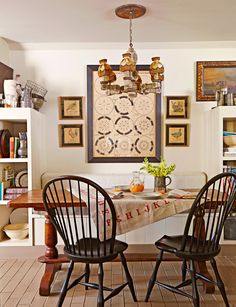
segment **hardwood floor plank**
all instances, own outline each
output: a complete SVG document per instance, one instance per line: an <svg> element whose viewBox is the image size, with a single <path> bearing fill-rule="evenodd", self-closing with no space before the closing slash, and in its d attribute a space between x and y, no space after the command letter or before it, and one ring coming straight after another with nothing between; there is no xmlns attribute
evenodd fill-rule
<svg viewBox="0 0 236 307"><path fill-rule="evenodd" d="M32 304L33 301L35 297L38 293L39 292L38 289L42 275L44 271L44 267L42 263L41 265L38 266L38 270L25 292L26 293L23 293L21 298L19 302L19 304ZM38 263L37 260L36 263Z"/></svg>
<svg viewBox="0 0 236 307"><path fill-rule="evenodd" d="M34 274L34 270L31 269L31 267L35 261L31 259L32 260L26 260L22 265L17 272L16 276L12 279L11 280L4 289L4 291L8 292L12 292L12 293L11 297L15 296L13 295L19 296L19 294L23 292L28 285L29 281L24 279L25 275L27 275L28 278L32 276L33 278L32 274ZM30 270L30 274L27 274L29 272Z"/></svg>
<svg viewBox="0 0 236 307"><path fill-rule="evenodd" d="M0 284L0 292L7 292L9 291L5 291L9 282L11 282L12 278L16 276L18 271L19 271L21 267L24 263L24 260L16 260L10 267L1 279Z"/></svg>
<svg viewBox="0 0 236 307"><path fill-rule="evenodd" d="M51 294L48 298L39 296L38 291L39 284L44 270L44 265L35 260L20 259L22 260L0 260L0 307L51 307L56 306L63 281L67 271L67 265L62 265L62 270L57 273L51 289ZM104 305L107 307L176 307L192 307L192 302L187 298L174 294L162 289L155 285L148 303L144 302L147 288L147 284L153 270L154 262L129 262L128 266L134 281L134 284L138 299L138 302L134 302L128 287L127 287ZM236 306L236 256L232 255L228 256L224 254L216 258L219 271L225 284L227 294L231 306ZM95 307L97 303L97 290L94 289L86 291L83 286L78 285L69 290L64 302L63 307ZM158 277L161 281L172 284L178 283L181 279L181 262L163 262L159 271ZM106 285L114 287L124 282L125 276L121 263L115 262L111 263L104 264L104 281ZM205 294L199 280L198 287L202 307L225 306L218 288L213 294ZM71 279L72 280L84 272L84 264L76 264ZM97 282L97 265L91 265L91 281ZM191 292L191 287L186 287Z"/></svg>

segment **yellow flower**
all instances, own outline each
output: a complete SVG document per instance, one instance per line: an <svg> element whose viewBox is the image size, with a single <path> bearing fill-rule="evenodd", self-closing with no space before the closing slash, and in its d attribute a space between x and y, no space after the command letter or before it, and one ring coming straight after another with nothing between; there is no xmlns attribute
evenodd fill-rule
<svg viewBox="0 0 236 307"><path fill-rule="evenodd" d="M173 163L169 165L168 165L163 157L161 157L160 162L158 165L153 165L153 164L149 162L147 157L145 157L143 162L143 166L139 169L142 170L144 170L149 174L155 177L166 177L166 176L171 174L175 169L175 166L177 166Z"/></svg>

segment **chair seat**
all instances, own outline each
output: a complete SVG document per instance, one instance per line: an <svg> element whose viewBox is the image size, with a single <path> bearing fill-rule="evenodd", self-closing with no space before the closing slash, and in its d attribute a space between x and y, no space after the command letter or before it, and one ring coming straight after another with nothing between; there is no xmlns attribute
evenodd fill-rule
<svg viewBox="0 0 236 307"><path fill-rule="evenodd" d="M206 260L211 258L213 256L217 255L220 251L220 247L216 251L215 248L213 252L211 247L208 248L208 241L206 241L204 245L202 241L198 242L195 238L192 243L192 238L191 236L187 236L186 241L186 245L184 250L181 250L181 248L183 237L182 235L174 236L168 236L166 235L162 237L162 238L155 242L155 246L159 249L168 252L176 254L176 256L181 257L187 259L198 259L202 258L202 260Z"/></svg>
<svg viewBox="0 0 236 307"><path fill-rule="evenodd" d="M117 240L115 240L114 248L113 252L110 252L110 240L106 240L105 254L104 251L104 242L99 241L95 238L91 239L83 239L79 240L79 245L76 246L80 246L80 250L79 251L77 247L74 253L73 250L71 245L71 250L70 252L65 246L64 251L65 253L71 260L79 262L98 263L109 261L117 257L119 253L123 252L124 251L128 248L128 244L124 242Z"/></svg>

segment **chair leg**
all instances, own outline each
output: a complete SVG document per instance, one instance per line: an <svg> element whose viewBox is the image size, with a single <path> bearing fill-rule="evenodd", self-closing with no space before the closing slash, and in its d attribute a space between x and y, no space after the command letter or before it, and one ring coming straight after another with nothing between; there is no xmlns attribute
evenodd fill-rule
<svg viewBox="0 0 236 307"><path fill-rule="evenodd" d="M227 298L225 289L224 284L221 278L217 268L216 262L214 258L213 257L210 261L216 277L218 287L220 291L224 301L225 305L228 307L230 306Z"/></svg>
<svg viewBox="0 0 236 307"><path fill-rule="evenodd" d="M85 270L86 275L85 276L85 282L88 283L89 282L90 272L90 267L88 263L86 263ZM88 290L88 286L85 286L85 290Z"/></svg>
<svg viewBox="0 0 236 307"><path fill-rule="evenodd" d="M196 278L196 272L195 267L194 260L190 260L190 271L192 283L192 293L193 303L194 307L197 307L201 306L199 304L199 296L197 287Z"/></svg>
<svg viewBox="0 0 236 307"><path fill-rule="evenodd" d="M132 278L129 272L126 259L122 251L120 254L120 256L122 263L123 266L125 271L126 279L128 283L129 288L131 292L134 302L137 302L137 298L135 292Z"/></svg>
<svg viewBox="0 0 236 307"><path fill-rule="evenodd" d="M59 300L57 306L57 307L61 307L63 304L67 291L69 280L74 267L74 262L72 261L70 261L70 263L68 267L66 278L62 287L60 294Z"/></svg>
<svg viewBox="0 0 236 307"><path fill-rule="evenodd" d="M148 302L148 300L152 291L154 285L156 280L157 272L159 268L160 264L162 260L163 255L163 251L160 251L159 256L158 254L156 262L155 267L151 276L149 280L148 287L145 299L145 302Z"/></svg>
<svg viewBox="0 0 236 307"><path fill-rule="evenodd" d="M104 276L103 265L102 263L99 263L98 278L99 286L98 290L97 307L104 307L104 303L103 286L103 280Z"/></svg>
<svg viewBox="0 0 236 307"><path fill-rule="evenodd" d="M182 281L183 283L186 279L187 266L187 262L185 258L182 262L182 268L181 266L182 274Z"/></svg>

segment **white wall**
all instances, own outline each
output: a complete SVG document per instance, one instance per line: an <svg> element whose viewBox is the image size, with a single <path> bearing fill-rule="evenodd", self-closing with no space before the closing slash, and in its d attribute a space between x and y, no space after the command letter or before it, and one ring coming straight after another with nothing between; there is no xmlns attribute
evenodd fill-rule
<svg viewBox="0 0 236 307"><path fill-rule="evenodd" d="M0 37L0 62L1 62L7 65L9 64L9 47L5 40Z"/></svg>
<svg viewBox="0 0 236 307"><path fill-rule="evenodd" d="M59 148L58 143L58 124L65 123L77 123L77 121L60 121L58 115L58 106L57 97L69 95L87 96L86 89L86 64L98 64L99 59L107 57L110 64L119 63L123 52L127 49L126 45L116 49L112 45L111 48L99 46L94 46L88 49L68 45L62 47L57 45L48 47L35 45L33 48L25 48L25 50L12 50L10 53L10 65L14 68L14 72L21 74L23 83L28 79L32 80L42 85L48 89L48 93L46 97L47 101L41 110L46 116L46 129L47 133L46 138L45 154L47 161L47 171L58 171L67 173L74 172L128 172L139 168L141 164L125 163L104 164L98 163L87 163L86 138L85 139L85 147L81 148ZM185 46L183 50L178 46L159 49L137 49L139 58L138 63L144 64L150 63L151 56L159 55L165 67L165 79L163 87L163 95L189 95L191 102L191 114L189 120L179 120L174 122L190 123L190 147L165 147L163 141L163 154L167 161L176 163L177 171L203 171L204 163L204 112L214 106L216 102L196 102L195 87L196 89L196 74L195 67L196 61L204 60L231 60L235 58L236 51L236 47L228 48L204 48ZM162 109L165 115L165 103ZM165 121L163 117L163 129ZM84 123L86 126L86 119Z"/></svg>

